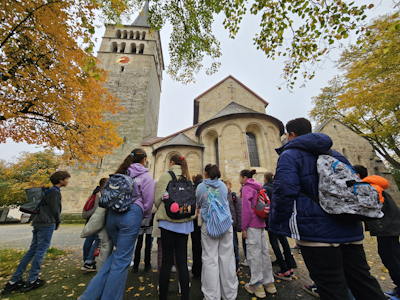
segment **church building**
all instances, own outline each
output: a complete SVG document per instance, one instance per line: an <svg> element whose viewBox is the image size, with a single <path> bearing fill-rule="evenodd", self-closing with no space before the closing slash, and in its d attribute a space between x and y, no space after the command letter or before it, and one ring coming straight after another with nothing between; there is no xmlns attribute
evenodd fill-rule
<svg viewBox="0 0 400 300"><path fill-rule="evenodd" d="M257 169L256 181L263 182L263 174L267 171L275 172L278 156L275 149L281 146L284 135L284 124L276 118L266 113L268 102L232 76L228 76L196 97L193 102L193 125L167 137L157 137L160 101L164 64L160 36L159 32L151 31L147 19L149 7L147 1L144 9L131 25L117 26L105 25L106 29L97 57L105 70L109 71L109 79L106 85L112 93L118 97L125 111L105 118L119 123L117 131L124 143L111 154L98 161L95 174L76 165L60 167L71 172L70 184L63 191L63 213L80 213L87 199L102 177L108 178L117 168L134 148L142 147L148 155L148 168L156 181L168 168L170 157L176 153L186 157L191 175L202 174L205 166L209 163L219 164L223 179L231 180L234 191L239 192L239 172L243 169ZM347 157L352 164L361 164L367 167L371 175L377 174L388 179L391 185L388 191L396 201L400 204L400 194L392 177L367 140L336 120L331 118L313 130L327 134L333 139L333 148Z"/></svg>

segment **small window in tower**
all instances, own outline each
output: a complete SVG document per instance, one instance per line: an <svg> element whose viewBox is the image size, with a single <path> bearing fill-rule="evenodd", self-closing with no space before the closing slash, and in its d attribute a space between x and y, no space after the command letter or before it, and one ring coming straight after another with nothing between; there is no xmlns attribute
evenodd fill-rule
<svg viewBox="0 0 400 300"><path fill-rule="evenodd" d="M127 30L124 30L123 33L123 38L126 39L127 37Z"/></svg>
<svg viewBox="0 0 400 300"><path fill-rule="evenodd" d="M121 67L121 72L124 72L124 68L126 67L122 66Z"/></svg>
<svg viewBox="0 0 400 300"><path fill-rule="evenodd" d="M122 31L118 30L116 32L116 37L119 38L121 37L121 32Z"/></svg>
<svg viewBox="0 0 400 300"><path fill-rule="evenodd" d="M117 52L118 50L117 43L115 42L114 41L111 45L111 51L113 52Z"/></svg>
<svg viewBox="0 0 400 300"><path fill-rule="evenodd" d="M139 54L143 54L144 52L144 44L140 44L139 53Z"/></svg>
<svg viewBox="0 0 400 300"><path fill-rule="evenodd" d="M140 34L138 30L136 33L136 39L139 40L140 38Z"/></svg>
<svg viewBox="0 0 400 300"><path fill-rule="evenodd" d="M130 31L129 36L130 39L133 39L134 37L134 32L132 31Z"/></svg>
<svg viewBox="0 0 400 300"><path fill-rule="evenodd" d="M104 159L102 158L100 158L100 160L98 164L98 167L101 168L102 168L104 163Z"/></svg>
<svg viewBox="0 0 400 300"><path fill-rule="evenodd" d="M131 45L131 53L137 54L136 53L136 45L137 44L133 43Z"/></svg>
<svg viewBox="0 0 400 300"><path fill-rule="evenodd" d="M144 40L146 35L146 32L143 32L142 35L142 40Z"/></svg>
<svg viewBox="0 0 400 300"><path fill-rule="evenodd" d="M124 53L125 51L126 44L124 43L121 44L120 53Z"/></svg>

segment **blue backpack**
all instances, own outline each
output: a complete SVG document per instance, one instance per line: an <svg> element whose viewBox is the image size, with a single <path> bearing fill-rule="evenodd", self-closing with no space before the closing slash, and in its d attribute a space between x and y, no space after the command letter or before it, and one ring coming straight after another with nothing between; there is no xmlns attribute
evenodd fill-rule
<svg viewBox="0 0 400 300"><path fill-rule="evenodd" d="M218 200L220 196L220 192L218 188L209 187L207 194L207 202L209 202L208 212L207 219L207 231L209 235L213 238L219 238L224 235L227 230L231 227L232 223L232 218L229 209L224 208L220 201Z"/></svg>
<svg viewBox="0 0 400 300"><path fill-rule="evenodd" d="M119 212L124 212L130 209L130 207L142 194L138 192L138 185L130 176L122 174L112 174L108 180L104 188L101 193L101 196L99 202L99 206L107 209L112 210Z"/></svg>

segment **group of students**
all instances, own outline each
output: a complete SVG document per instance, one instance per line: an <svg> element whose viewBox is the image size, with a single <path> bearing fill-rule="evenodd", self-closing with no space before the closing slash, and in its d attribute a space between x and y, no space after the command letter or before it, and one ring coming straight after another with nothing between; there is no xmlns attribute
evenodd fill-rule
<svg viewBox="0 0 400 300"><path fill-rule="evenodd" d="M286 280L291 280L296 263L291 253L286 236L293 237L300 248L311 278L315 282L314 289L322 299L337 300L399 299L400 269L399 225L400 210L384 189L388 187L388 182L374 176L367 176L367 170L361 166L352 167L345 157L333 150L331 155L355 170L363 181L370 183L377 189L385 214L384 219L367 222L371 235L378 235L378 250L384 264L388 269L396 287L393 292L383 293L376 279L370 274L362 243L364 237L362 222L355 220L344 220L330 216L311 198L318 196L318 174L316 168L317 154L326 153L332 148L332 140L323 133L312 133L310 122L302 117L291 121L286 126L287 143L277 150L279 157L275 177L271 172L264 175L264 186L254 180L255 170L242 170L239 174L239 180L242 187L239 195L231 191L231 181L221 181L221 173L217 164L208 164L204 170L204 181L198 174L194 179L196 206L196 213L189 217L178 219L170 217L164 202L166 189L173 178L190 178L189 169L186 159L177 153L170 158L169 169L155 182L146 166L147 155L143 149L134 149L114 173L128 175L136 182L140 195L124 213L97 207L86 224L82 237L87 237L84 249L84 270L95 270L92 250L96 248L97 236L102 246L97 266L98 272L79 299L122 299L128 271L138 237L150 232L158 241L159 299L167 299L171 268L175 264L178 271L182 299L189 299L189 272L187 262L187 250L188 236L192 234L194 258L192 274L200 279L205 300L236 299L238 288L237 272L239 265L237 232L241 232L244 239L246 262L250 268L251 277L244 289L260 298L265 298L267 293L273 294L277 292L274 282L274 276ZM39 287L45 283L38 276L45 252L50 244L52 233L60 224L61 198L59 188L68 185L68 172L58 171L50 177L54 186L48 195L39 215L33 223L34 228L32 246L1 293L5 293L23 288L25 291ZM213 199L218 202L225 214L229 214L231 222L222 235L215 237L210 230L210 210L214 206ZM259 192L264 187L271 201L271 212L267 223L254 212ZM273 273L265 231L267 225L270 241L281 270ZM22 280L22 274L33 257L33 263L27 282ZM141 251L138 243L133 268L137 270L138 264L137 256ZM149 254L146 250L145 269L151 269ZM144 219L152 219L154 213L154 225L142 223ZM151 236L145 240L151 250ZM101 194L102 182L99 188L93 192ZM279 241L285 254L280 253Z"/></svg>

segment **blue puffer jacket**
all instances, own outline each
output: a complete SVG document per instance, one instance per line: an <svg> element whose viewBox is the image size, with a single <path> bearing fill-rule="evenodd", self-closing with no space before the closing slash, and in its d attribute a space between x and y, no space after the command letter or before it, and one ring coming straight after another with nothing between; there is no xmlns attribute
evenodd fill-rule
<svg viewBox="0 0 400 300"><path fill-rule="evenodd" d="M280 155L278 162L276 173L274 177L274 187L272 199L272 208L269 223L270 230L277 234L286 235L299 240L329 243L342 243L358 241L364 239L362 223L358 221L344 221L335 219L324 212L320 206L300 192L301 186L306 191L314 196L318 196L318 177L316 165L317 156L313 154L326 153L332 147L332 141L330 137L321 133L310 133L292 139L283 146L275 151ZM333 150L333 156L348 165L351 165L346 158L336 151Z"/></svg>

